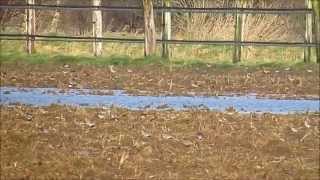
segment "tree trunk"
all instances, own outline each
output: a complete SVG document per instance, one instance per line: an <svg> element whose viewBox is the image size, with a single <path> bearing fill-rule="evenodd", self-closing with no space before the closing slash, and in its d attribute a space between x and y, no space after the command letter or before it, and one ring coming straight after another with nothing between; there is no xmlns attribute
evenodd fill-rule
<svg viewBox="0 0 320 180"><path fill-rule="evenodd" d="M58 32L58 28L60 17L60 11L58 10L56 10L51 23L50 28L50 32L54 33L52 32L56 33ZM56 0L56 4L58 7L61 3L61 0Z"/></svg>
<svg viewBox="0 0 320 180"><path fill-rule="evenodd" d="M33 9L29 8L31 9L26 9L26 26L27 38L26 49L28 54L31 54L35 52L35 43L34 41L35 39L32 35L35 35L36 29L36 22L35 17L36 19L35 13L35 9ZM35 4L35 0L27 0L27 4L29 5L33 5ZM31 37L30 36L31 34Z"/></svg>
<svg viewBox="0 0 320 180"><path fill-rule="evenodd" d="M100 10L94 10L93 13L93 36L96 38L102 38L102 11ZM95 40L93 44L94 54L94 56L101 56L102 54L102 42L99 40ZM93 0L93 6L101 6L101 0Z"/></svg>
<svg viewBox="0 0 320 180"><path fill-rule="evenodd" d="M156 51L156 35L154 18L153 5L153 4L152 0L143 0L144 14L145 35L145 43L144 52L145 56L147 56L154 55Z"/></svg>

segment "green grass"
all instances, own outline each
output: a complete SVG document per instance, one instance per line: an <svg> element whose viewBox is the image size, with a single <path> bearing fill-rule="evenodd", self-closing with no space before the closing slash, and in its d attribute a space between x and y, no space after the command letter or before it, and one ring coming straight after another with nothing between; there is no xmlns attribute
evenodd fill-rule
<svg viewBox="0 0 320 180"><path fill-rule="evenodd" d="M24 42L6 41L2 41L0 49L1 50L0 59L0 64L9 63L15 63L20 62L32 64L67 64L90 65L104 66L109 65L136 66L141 66L151 64L157 64L162 66L185 67L203 67L212 66L219 69L236 68L241 68L245 67L252 68L262 67L273 68L291 67L296 68L307 68L318 65L314 64L315 58L313 54L313 62L307 65L303 63L301 58L303 49L295 48L288 49L274 48L245 48L243 51L243 57L246 58L242 62L235 64L232 63L232 56L233 48L229 46L206 46L172 45L172 58L169 60L161 58L159 53L151 57L143 57L143 44L132 45L113 43L104 44L104 55L100 57L93 57L91 51L91 43L72 43L50 42L41 42L36 44L37 52L30 55L24 52ZM161 52L160 44L156 52Z"/></svg>
<svg viewBox="0 0 320 180"><path fill-rule="evenodd" d="M187 60L189 61L178 60L170 61L157 56L148 57L144 58L137 58L133 59L128 56L118 56L100 57L82 56L62 55L58 55L44 54L38 53L30 55L21 52L19 53L1 53L0 58L0 64L13 63L42 64L68 64L87 65L106 66L110 65L123 66L135 66L154 65L158 65L166 67L172 66L177 68L182 67L190 68L195 67L201 68L202 67L212 67L223 70L223 69L242 68L247 68L252 69L265 67L266 68L276 69L281 68L285 68L289 67L295 69L304 69L313 67L317 67L319 66L315 63L306 64L302 62L295 63L273 62L260 62L254 63L250 62L242 62L235 64L229 61L222 61L211 63L206 63L202 61L198 60Z"/></svg>

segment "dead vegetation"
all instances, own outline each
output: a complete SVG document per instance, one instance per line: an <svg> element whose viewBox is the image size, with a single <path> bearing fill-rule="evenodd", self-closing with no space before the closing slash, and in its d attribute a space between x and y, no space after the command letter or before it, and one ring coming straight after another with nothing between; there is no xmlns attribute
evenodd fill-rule
<svg viewBox="0 0 320 180"><path fill-rule="evenodd" d="M129 111L125 109L86 109L61 106L53 106L45 108L33 108L24 106L8 107L1 106L1 179L149 179L317 179L319 175L319 114L283 115L261 114L253 114L243 115L233 112L220 113L207 111L191 110L178 112L174 111Z"/></svg>
<svg viewBox="0 0 320 180"><path fill-rule="evenodd" d="M253 15L248 15L244 16L243 33L243 40L248 41L287 41L292 42L303 41L303 35L304 21L302 16L296 15L274 15L257 14ZM196 39L205 40L233 40L234 36L234 18L232 14L197 13L187 14L182 13L178 14L174 14L174 29L177 39L188 39L192 40ZM247 1L242 3L242 6L246 8L304 8L304 1L296 1L286 2L287 0L270 0L266 1ZM173 4L178 7L188 7L197 8L218 7L223 8L230 7L236 7L236 1L222 0L204 0L200 1L196 0L176 0Z"/></svg>
<svg viewBox="0 0 320 180"><path fill-rule="evenodd" d="M54 65L50 64L36 65L29 65L23 63L19 64L1 64L1 86L30 87L55 87L63 89L74 88L107 89L122 89L134 94L140 91L148 91L156 94L169 92L177 95L186 94L189 92L202 93L206 95L216 95L228 93L237 93L241 94L250 93L256 93L260 96L274 94L274 98L319 98L319 68L315 66L296 70L289 68L247 68L243 67L239 68L217 68L210 65L206 67L193 67L175 68L171 69L167 67L156 65L134 66L112 66L106 67L70 65Z"/></svg>

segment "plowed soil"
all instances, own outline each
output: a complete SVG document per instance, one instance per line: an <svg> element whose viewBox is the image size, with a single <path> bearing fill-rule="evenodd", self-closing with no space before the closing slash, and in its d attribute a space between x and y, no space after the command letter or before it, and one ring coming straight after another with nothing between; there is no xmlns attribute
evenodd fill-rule
<svg viewBox="0 0 320 180"><path fill-rule="evenodd" d="M45 108L35 108L23 106L7 107L1 106L1 179L165 179L261 179L319 179L319 125L320 119L319 114L288 115L254 114L243 115L233 112L222 113L196 110L182 111L130 111L123 109L88 109L59 106L53 106Z"/></svg>
<svg viewBox="0 0 320 180"><path fill-rule="evenodd" d="M134 94L142 90L148 91L153 94L168 93L179 95L194 92L195 94L212 95L220 95L230 93L244 94L247 93L256 93L260 96L263 96L272 94L279 98L289 98L293 97L310 98L319 98L320 81L319 72L319 67L315 66L297 70L286 68L244 68L246 67L224 69L208 66L199 68L195 67L175 68L171 68L159 65L148 65L135 67L123 66L109 66L101 67L85 65L58 65L52 64L34 65L19 63L14 64L1 64L1 86L34 87L55 87L63 89L74 88L105 89L117 89L126 90Z"/></svg>
<svg viewBox="0 0 320 180"><path fill-rule="evenodd" d="M232 111L223 113L201 110L174 111L168 110L133 111L115 108L107 109L80 108L64 106L33 107L18 105L12 107L0 106L1 110L1 179L165 179L306 179L319 179L320 114L302 114L284 115L262 114L240 114ZM278 98L319 98L319 67L309 67L296 70L288 68L247 68L243 67L222 69L213 66L174 68L156 65L136 66L104 66L43 64L35 65L17 63L15 64L1 64L0 78L2 86L29 87L54 87L63 89L78 88L101 89L121 89L137 95L142 90L152 94L167 93L182 95L192 92L196 94L207 95L256 93L260 96L274 96Z"/></svg>

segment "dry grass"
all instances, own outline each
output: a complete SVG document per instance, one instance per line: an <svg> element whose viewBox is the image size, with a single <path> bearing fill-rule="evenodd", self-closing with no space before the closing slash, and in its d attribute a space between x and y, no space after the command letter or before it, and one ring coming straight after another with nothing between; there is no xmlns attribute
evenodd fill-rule
<svg viewBox="0 0 320 180"><path fill-rule="evenodd" d="M259 14L255 15L244 15L243 40L252 41L304 41L304 17L300 15L272 15ZM179 14L174 14L174 30L178 39L183 39L216 40L233 40L234 34L234 18L232 14L197 13L187 14L189 13L181 13ZM236 7L235 2L226 0L217 1L207 0L203 0L199 1L195 0L188 1L184 0L179 0L174 2L174 6L183 7L199 8L216 7ZM273 1L265 2L266 1L252 2L243 3L243 7L250 8L281 8L281 2L277 1ZM287 4L285 8L290 8L297 7L304 8L302 1L291 2L290 6Z"/></svg>
<svg viewBox="0 0 320 180"><path fill-rule="evenodd" d="M180 112L172 111L130 111L123 109L88 109L54 106L46 108L32 108L23 106L11 107L1 106L1 179L50 179L54 178L63 179L317 179L319 175L319 115L314 114L294 115L277 115L267 114L259 115L255 114L245 115L234 113L221 113L193 110Z"/></svg>
<svg viewBox="0 0 320 180"><path fill-rule="evenodd" d="M242 40L245 41L295 42L304 42L304 17L301 15L268 15L262 14L250 15L243 15L244 23L242 28L243 30L243 35ZM173 15L173 35L173 39L198 40L234 40L234 28L235 20L232 14L198 13L177 13ZM265 47L261 48L245 47L244 49L242 59L251 61L270 60L288 60L290 61L303 59L303 48L279 48ZM186 51L179 51L179 46L173 46L173 56L181 58L189 57L216 60L220 60L232 59L232 47L223 51L218 47L213 48L200 46L194 46ZM174 2L174 6L183 7L199 8L212 7L235 7L234 1L224 0L213 1L211 0L179 0ZM260 2L250 1L244 3L243 7L252 8L304 8L304 1L287 2L283 1L258 1Z"/></svg>

